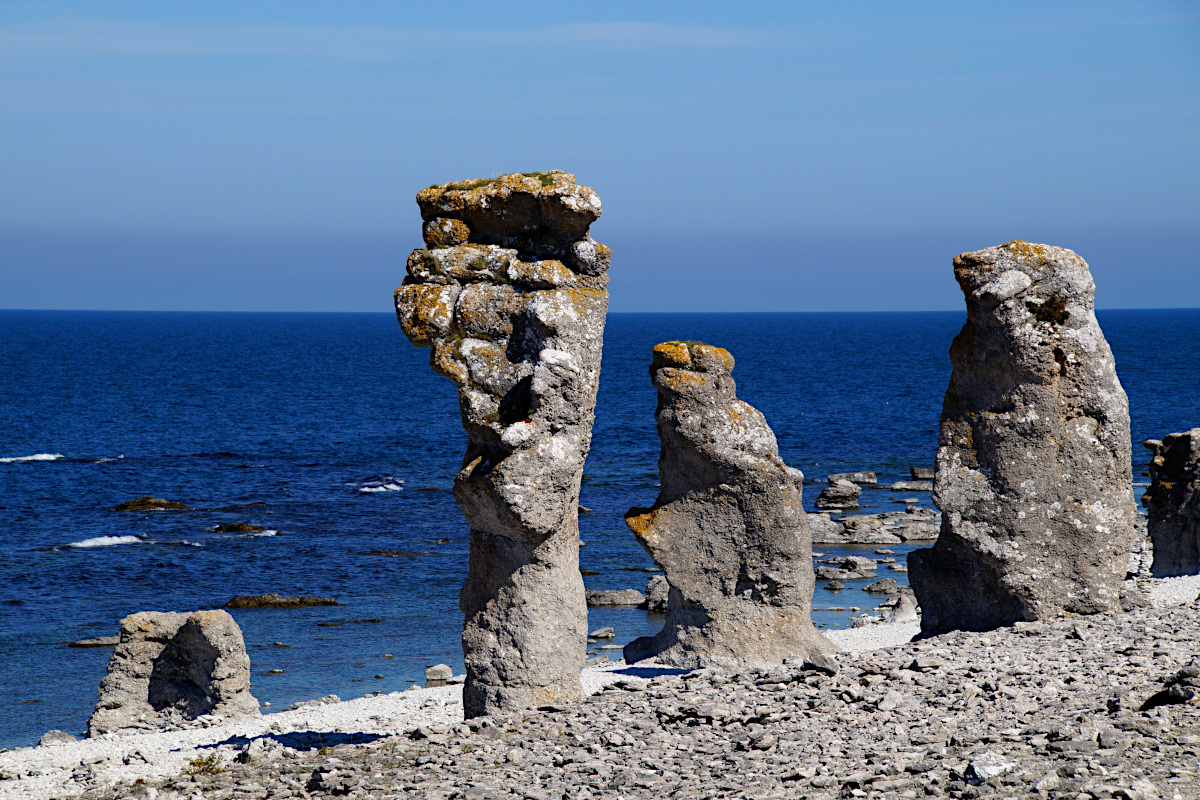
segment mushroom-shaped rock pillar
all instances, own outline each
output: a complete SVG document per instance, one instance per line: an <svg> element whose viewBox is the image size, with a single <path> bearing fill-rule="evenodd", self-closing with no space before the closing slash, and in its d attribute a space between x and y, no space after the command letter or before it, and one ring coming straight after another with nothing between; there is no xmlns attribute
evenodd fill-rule
<svg viewBox="0 0 1200 800"><path fill-rule="evenodd" d="M612 251L589 237L589 226L602 212L598 195L566 172L511 174L430 187L417 194L426 246L409 256L407 277L394 296L402 330L414 345L431 347L431 367L457 383L461 418L469 441L453 490L471 528L469 571L459 599L465 618L463 642L466 671L463 706L467 717L581 698L580 672L586 660L587 607L578 562L578 496L593 423L607 304L607 274Z"/></svg>

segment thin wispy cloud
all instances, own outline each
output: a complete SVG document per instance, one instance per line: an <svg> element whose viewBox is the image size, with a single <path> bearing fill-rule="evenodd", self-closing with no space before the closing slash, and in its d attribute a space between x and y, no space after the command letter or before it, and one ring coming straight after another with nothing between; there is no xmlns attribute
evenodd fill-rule
<svg viewBox="0 0 1200 800"><path fill-rule="evenodd" d="M94 20L64 20L51 23L6 26L0 30L0 53L55 56L129 57L136 56L304 58L328 58L348 60L393 60L439 48L490 47L499 50L514 48L594 47L604 49L729 49L767 46L779 40L774 34L759 31L634 22L593 23L507 30L406 29L353 27L313 28L262 26L182 26Z"/></svg>

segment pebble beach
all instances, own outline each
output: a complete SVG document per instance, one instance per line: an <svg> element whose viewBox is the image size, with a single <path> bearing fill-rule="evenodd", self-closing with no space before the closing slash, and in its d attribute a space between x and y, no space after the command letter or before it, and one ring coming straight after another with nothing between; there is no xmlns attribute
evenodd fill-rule
<svg viewBox="0 0 1200 800"><path fill-rule="evenodd" d="M1200 714L1193 702L1152 705L1168 683L1198 654L1200 576L1140 581L1149 603L1126 613L1026 623L985 633L960 632L915 642L917 623L879 624L827 634L843 649L823 668L794 662L769 670L678 670L619 663L584 671L587 700L542 711L462 722L461 686L422 688L354 700L316 702L247 721L185 731L114 736L18 749L0 754L0 798L274 798L297 797L434 798L723 797L737 798L936 797L1194 798L1200 795Z"/></svg>

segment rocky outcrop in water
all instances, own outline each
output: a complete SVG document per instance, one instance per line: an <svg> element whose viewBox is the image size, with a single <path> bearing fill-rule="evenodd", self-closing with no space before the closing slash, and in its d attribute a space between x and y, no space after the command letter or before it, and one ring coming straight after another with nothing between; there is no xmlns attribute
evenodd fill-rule
<svg viewBox="0 0 1200 800"><path fill-rule="evenodd" d="M190 613L140 611L121 620L120 641L109 661L107 676L101 680L97 706L88 724L89 738L114 731L160 730L181 727L203 715L226 718L260 715L259 704L250 692L250 662L239 626L227 612L215 609Z"/></svg>
<svg viewBox="0 0 1200 800"><path fill-rule="evenodd" d="M631 508L625 521L654 561L663 568L670 586L664 628L658 635L635 640L624 649L628 663L656 656L660 663L692 668L712 665L777 664L786 658L836 650L812 625L810 612L814 581L809 531L801 497L803 475L780 460L776 439L761 413L736 397L732 354L720 348L692 342L669 342L655 346L650 375L658 393L657 423L661 444L659 464L661 491L652 509Z"/></svg>
<svg viewBox="0 0 1200 800"><path fill-rule="evenodd" d="M1113 357L1094 315L1094 284L1086 262L1069 250L1017 241L954 258L955 276L966 297L967 321L949 351L954 372L944 400L937 457L934 501L943 512L940 537L934 548L909 555L910 581L922 609L922 633L933 634L955 629L985 630L1023 620L1046 619L1066 612L1089 614L1120 609L1120 591L1135 534L1128 403L1116 373Z"/></svg>
<svg viewBox="0 0 1200 800"><path fill-rule="evenodd" d="M821 491L813 505L818 509L851 509L858 508L858 501L863 489L848 480L831 479L828 486Z"/></svg>
<svg viewBox="0 0 1200 800"><path fill-rule="evenodd" d="M1147 531L1153 546L1152 574L1158 577L1175 576L1200 573L1200 427L1185 432L1168 435L1162 441L1152 440L1145 443L1153 452L1150 469L1151 485L1141 498L1148 512Z"/></svg>
<svg viewBox="0 0 1200 800"><path fill-rule="evenodd" d="M587 611L578 561L578 499L584 461L589 448L599 374L611 250L589 237L589 226L601 214L601 203L593 189L577 184L573 174L554 172L518 174L430 187L418 193L426 246L409 256L407 277L395 296L400 325L413 345L431 347L431 367L458 384L460 412L469 443L453 491L471 527L470 569L459 600L465 616L463 644L467 674L464 696L466 716L559 702L581 696L580 671L586 660Z"/></svg>

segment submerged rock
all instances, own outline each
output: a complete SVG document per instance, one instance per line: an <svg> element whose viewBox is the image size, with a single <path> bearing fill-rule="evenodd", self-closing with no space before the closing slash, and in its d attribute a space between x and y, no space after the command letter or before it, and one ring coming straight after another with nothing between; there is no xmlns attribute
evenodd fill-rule
<svg viewBox="0 0 1200 800"><path fill-rule="evenodd" d="M847 481L855 484L868 485L875 485L878 481L877 474L873 471L855 471L853 472L836 473L828 475L828 480L831 485L838 481Z"/></svg>
<svg viewBox="0 0 1200 800"><path fill-rule="evenodd" d="M83 648L89 648L112 647L117 645L120 640L120 636L105 636L73 641L68 643L68 647Z"/></svg>
<svg viewBox="0 0 1200 800"><path fill-rule="evenodd" d="M810 616L814 579L809 531L802 503L802 474L781 461L775 437L761 413L736 397L732 355L723 349L699 343L669 342L655 346L650 376L658 392L657 424L661 443L659 466L662 490L652 509L631 508L625 521L654 561L663 568L670 587L664 627L658 635L634 640L623 651L629 663L655 656L660 663L690 668L718 665L771 664L838 649L814 629Z"/></svg>
<svg viewBox="0 0 1200 800"><path fill-rule="evenodd" d="M1117 377L1112 354L1094 315L1094 283L1084 260L1069 250L1017 241L955 258L955 275L967 299L967 321L950 350L953 372L943 405L937 459L934 501L944 513L936 546L909 555L910 581L922 609L922 632L930 635L956 629L986 630L1018 621L1044 619L1068 612L1088 614L1117 610L1134 532L1128 403Z"/></svg>
<svg viewBox="0 0 1200 800"><path fill-rule="evenodd" d="M99 701L88 723L88 737L129 729L150 730L180 727L202 715L225 718L259 716L259 703L250 692L250 663L240 629L228 613L217 609L190 613L140 611L121 620L120 643L109 660L107 676L100 682Z"/></svg>
<svg viewBox="0 0 1200 800"><path fill-rule="evenodd" d="M1156 578L1200 573L1200 427L1185 432L1170 434L1161 441L1151 440L1145 443L1153 452L1150 468L1151 485L1143 495L1142 501L1148 512L1147 531L1153 550L1153 560L1150 571Z"/></svg>
<svg viewBox="0 0 1200 800"><path fill-rule="evenodd" d="M179 511L191 511L191 507L177 502L150 496L146 496L117 505L115 510L119 512L154 511L174 510Z"/></svg>
<svg viewBox="0 0 1200 800"><path fill-rule="evenodd" d="M245 522L240 522L236 523L224 523L213 527L210 531L216 533L242 533L261 532L266 530L265 527Z"/></svg>
<svg viewBox="0 0 1200 800"><path fill-rule="evenodd" d="M311 596L284 596L274 592L263 595L245 596L235 596L224 606L228 608L239 609L260 608L286 608L284 609L343 605L331 597L326 598Z"/></svg>
<svg viewBox="0 0 1200 800"><path fill-rule="evenodd" d="M607 275L612 251L589 236L589 226L602 213L600 200L591 188L577 184L572 174L554 171L510 175L429 187L418 194L427 248L415 250L408 260L408 275L395 295L398 319L410 343L431 348L431 367L458 385L460 415L469 441L453 491L471 527L470 562L459 604L465 615L463 645L467 676L463 694L466 717L581 698L580 672L586 659L587 606L578 561L579 490L593 422L607 303Z"/></svg>

